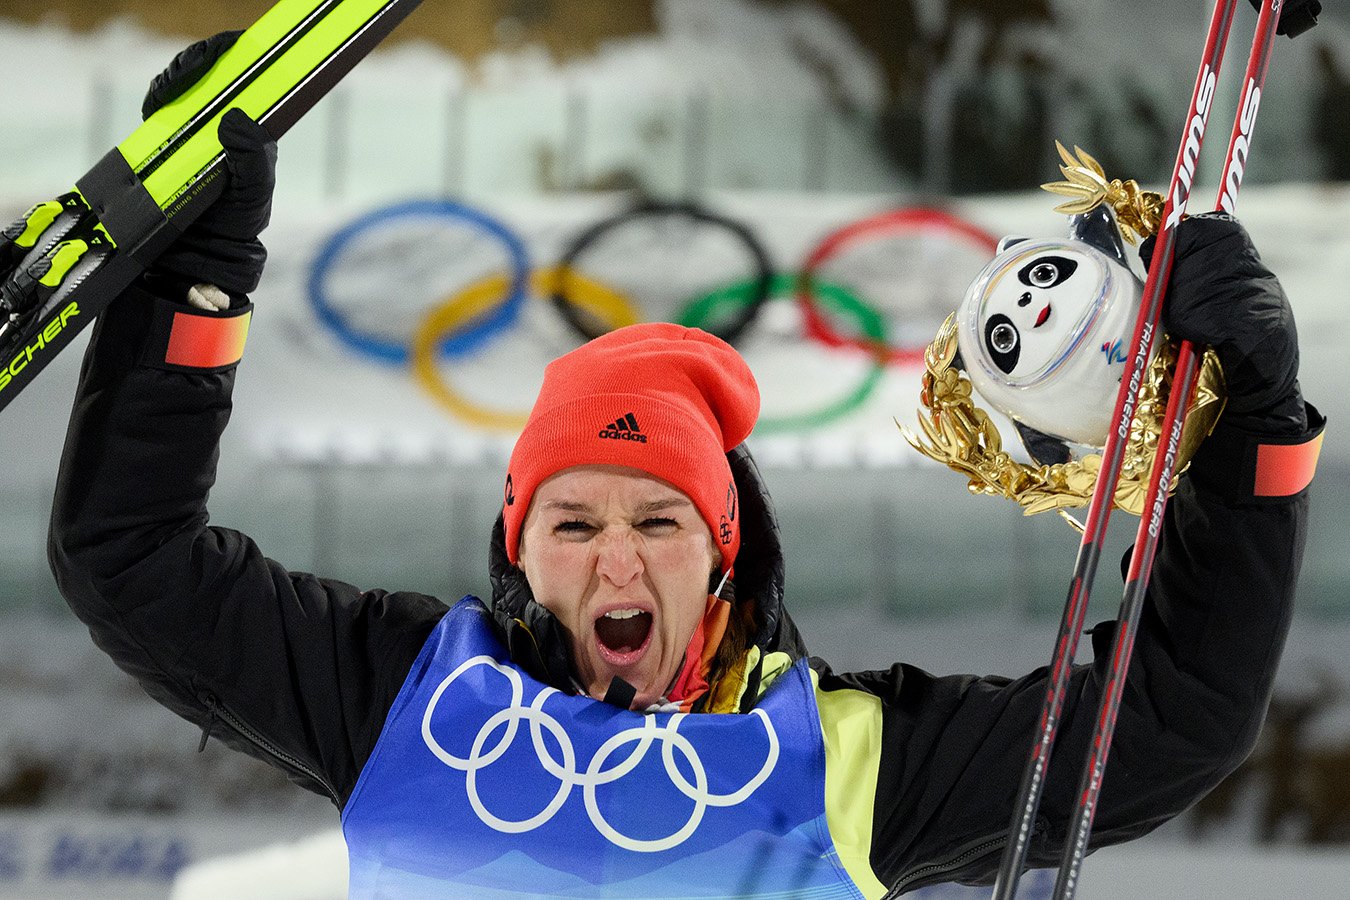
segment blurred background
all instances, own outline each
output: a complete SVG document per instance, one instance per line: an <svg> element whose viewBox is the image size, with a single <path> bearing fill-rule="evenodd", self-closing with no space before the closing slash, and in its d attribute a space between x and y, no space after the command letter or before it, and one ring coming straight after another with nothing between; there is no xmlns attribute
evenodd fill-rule
<svg viewBox="0 0 1350 900"><path fill-rule="evenodd" d="M549 361L593 332L638 319L678 320L732 335L762 383L765 419L750 441L776 499L788 555L788 602L813 651L841 670L909 662L937 672L1017 674L1048 661L1078 537L1054 515L1026 518L1008 501L968 496L961 477L922 460L895 427L914 424L921 351L1003 235L1060 236L1066 224L1037 184L1059 178L1055 139L1089 150L1111 175L1161 191L1170 172L1211 7L1191 0L429 0L283 140L269 260L212 501L213 521L246 531L283 564L373 587L427 591L447 600L487 592L486 545L513 436ZM227 752L156 706L94 648L57 593L45 559L46 522L80 353L72 348L2 414L0 449L0 897L214 897L205 861L261 850L221 896L343 896L342 859L333 808L251 760ZM1330 3L1318 28L1295 41L1279 38L1239 212L1291 296L1302 334L1304 392L1332 421L1321 463L1296 619L1261 745L1242 770L1188 814L1137 844L1093 856L1079 896L1342 897L1350 871L1350 452L1336 436L1350 412L1342 361L1350 334L1344 279L1350 257L1350 16ZM254 21L266 0L0 0L0 221L61 192L137 124L144 86L189 41ZM1194 204L1214 196L1255 12L1242 2ZM1089 621L1115 617L1121 578L1103 563ZM1136 520L1118 514L1106 560L1127 548ZM878 337L893 349L884 363L849 344ZM565 258L580 275L554 285L549 270ZM803 301L796 276L809 269L818 289ZM924 897L983 896L955 886Z"/></svg>

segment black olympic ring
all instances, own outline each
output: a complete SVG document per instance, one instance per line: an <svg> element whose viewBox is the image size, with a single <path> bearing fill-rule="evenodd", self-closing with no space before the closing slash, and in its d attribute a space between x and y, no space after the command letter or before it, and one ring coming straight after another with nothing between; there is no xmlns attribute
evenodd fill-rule
<svg viewBox="0 0 1350 900"><path fill-rule="evenodd" d="M709 327L710 332L732 344L752 322L771 293L774 274L768 252L750 228L742 223L691 202L668 202L646 201L626 211L600 221L581 232L566 249L559 264L562 275L552 301L568 323L579 335L588 340L598 337L605 332L580 314L578 306L569 295L568 273L574 270L584 275L579 262L585 253L613 231L642 219L664 217L680 217L700 224L713 226L731 234L744 246L753 263L753 291L748 302L727 320Z"/></svg>

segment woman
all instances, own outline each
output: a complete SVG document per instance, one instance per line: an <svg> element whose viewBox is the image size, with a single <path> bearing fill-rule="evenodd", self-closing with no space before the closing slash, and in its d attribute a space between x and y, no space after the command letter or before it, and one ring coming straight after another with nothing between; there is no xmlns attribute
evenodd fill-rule
<svg viewBox="0 0 1350 900"><path fill-rule="evenodd" d="M782 602L784 564L772 507L745 445L758 411L758 388L736 351L706 333L670 325L632 326L596 340L554 362L512 456L491 548L492 598L447 605L423 594L370 591L281 568L240 533L208 525L206 503L242 346L238 335L266 257L258 238L270 211L276 145L243 114L229 113L220 127L232 174L227 195L100 319L82 371L53 513L50 555L61 589L101 646L160 701L230 745L270 762L341 809L355 896L879 896L944 881L987 882L993 879L1044 694L1044 669L1017 679L934 676L908 666L840 675L807 654ZM1258 732L1284 638L1306 529L1308 463L1322 423L1298 393L1296 336L1284 296L1236 222L1223 216L1183 222L1167 324L1173 334L1215 345L1229 374L1230 408L1187 472L1169 508L1093 833L1093 847L1137 837L1185 809L1246 757ZM1056 863L1100 692L1113 623L1091 629L1096 662L1077 667L1030 854L1032 866ZM148 110L213 60L211 42L190 49L152 89Z"/></svg>

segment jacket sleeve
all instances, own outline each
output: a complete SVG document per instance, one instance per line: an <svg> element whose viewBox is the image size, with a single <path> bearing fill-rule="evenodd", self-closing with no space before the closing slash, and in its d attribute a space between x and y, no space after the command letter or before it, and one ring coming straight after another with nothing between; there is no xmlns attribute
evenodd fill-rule
<svg viewBox="0 0 1350 900"><path fill-rule="evenodd" d="M242 533L208 525L207 496L214 481L219 439L229 418L237 355L211 334L225 316L237 317L248 309L217 315L191 310L133 287L104 311L85 356L59 475L49 539L49 558L61 591L101 648L163 704L228 744L280 767L295 781L344 805L382 729L385 714L444 605L424 595L360 591L350 585L289 572L269 559Z"/></svg>
<svg viewBox="0 0 1350 900"><path fill-rule="evenodd" d="M1260 437L1220 426L1198 455L1168 507L1094 821L1092 848L1138 837L1186 809L1232 771L1252 749L1262 723L1287 630L1305 540L1308 500L1306 489L1288 497L1252 498L1239 469L1251 462L1249 450ZM907 665L884 671L822 676L821 689L860 689L881 698L882 738L872 830L871 866L884 885L904 891L939 882L990 883L1007 840L1016 795L1036 734L1048 679L1045 667L1016 680L964 676L936 677ZM1028 857L1031 866L1058 865L1111 653L1115 621L1090 629L1094 662L1075 667ZM1310 406L1311 433L1278 440L1308 441L1320 432L1321 420Z"/></svg>

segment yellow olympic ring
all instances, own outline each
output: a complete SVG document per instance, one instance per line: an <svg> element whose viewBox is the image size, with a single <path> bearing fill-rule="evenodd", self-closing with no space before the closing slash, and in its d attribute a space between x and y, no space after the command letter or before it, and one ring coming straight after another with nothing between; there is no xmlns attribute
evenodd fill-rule
<svg viewBox="0 0 1350 900"><path fill-rule="evenodd" d="M439 307L430 312L417 328L412 341L412 363L414 378L437 404L468 423L490 429L519 432L525 424L529 413L501 410L477 405L461 395L450 385L437 363L436 349L444 335L468 321L489 311L506 299L510 286L509 276L497 274L475 283L449 298ZM639 322L640 318L633 303L619 292L585 276L560 266L533 272L530 283L533 296L550 303L565 273L571 301L603 320L610 330Z"/></svg>

